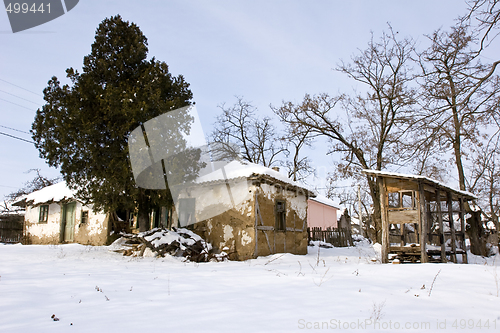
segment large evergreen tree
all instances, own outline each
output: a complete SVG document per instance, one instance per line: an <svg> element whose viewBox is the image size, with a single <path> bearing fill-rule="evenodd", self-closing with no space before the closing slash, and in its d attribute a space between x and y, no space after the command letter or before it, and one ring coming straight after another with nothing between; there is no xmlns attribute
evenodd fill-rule
<svg viewBox="0 0 500 333"><path fill-rule="evenodd" d="M65 71L72 84L61 85L55 75L49 82L44 91L45 106L38 110L32 128L33 139L40 154L51 166L60 167L62 175L71 188L76 188L81 199L94 204L95 208L110 212L120 209L132 210L138 208L140 230L148 229L148 214L154 206L173 204L169 190L150 190L138 188L135 184L128 156L127 138L131 131L148 120L171 110L190 105L192 96L189 86L181 75L174 77L169 73L167 64L153 59L147 60L147 40L137 25L122 20L119 15L102 21L97 30L91 53L84 57L83 72L79 73L71 67Z"/></svg>

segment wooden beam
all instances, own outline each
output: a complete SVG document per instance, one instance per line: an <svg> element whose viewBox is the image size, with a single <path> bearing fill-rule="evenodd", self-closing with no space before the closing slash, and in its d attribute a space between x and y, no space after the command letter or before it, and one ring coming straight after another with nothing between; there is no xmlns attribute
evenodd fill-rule
<svg viewBox="0 0 500 333"><path fill-rule="evenodd" d="M418 223L418 210L389 210L388 213L388 218L391 224L417 223Z"/></svg>
<svg viewBox="0 0 500 333"><path fill-rule="evenodd" d="M428 218L426 212L425 194L424 189L424 185L419 181L419 196L418 200L420 220L420 246L421 260L420 258L421 263L427 263L429 260L427 255L427 251L428 226Z"/></svg>
<svg viewBox="0 0 500 333"><path fill-rule="evenodd" d="M439 227L440 233L439 233L441 244L441 262L445 263L446 262L447 262L446 256L445 241L444 229L442 216L440 192L438 188L436 191L436 200L438 219Z"/></svg>
<svg viewBox="0 0 500 333"><path fill-rule="evenodd" d="M389 226L387 206L388 201L386 189L385 184L385 179L382 177L377 177L377 181L379 188L379 196L381 209L382 231L382 242L381 257L382 263L388 263L388 256L390 243L389 242Z"/></svg>
<svg viewBox="0 0 500 333"><path fill-rule="evenodd" d="M462 255L462 262L466 264L468 263L465 240L465 208L463 196L460 196L459 199L460 208L460 212L461 232L461 247L464 252Z"/></svg>
<svg viewBox="0 0 500 333"><path fill-rule="evenodd" d="M452 203L453 205L452 197L452 193L448 191L447 194L447 198L448 212L450 224L451 236L451 258L454 263L456 263L457 262L456 257L456 241L455 243L456 238L456 234L454 226L453 211Z"/></svg>
<svg viewBox="0 0 500 333"><path fill-rule="evenodd" d="M257 197L258 197L258 191L256 188L255 192L255 196L254 201L255 210L254 215L255 213L255 225L254 223L255 232L254 239L255 243L254 258L257 258L258 256L258 228L257 230L258 223L258 219L259 213L258 211L259 209Z"/></svg>

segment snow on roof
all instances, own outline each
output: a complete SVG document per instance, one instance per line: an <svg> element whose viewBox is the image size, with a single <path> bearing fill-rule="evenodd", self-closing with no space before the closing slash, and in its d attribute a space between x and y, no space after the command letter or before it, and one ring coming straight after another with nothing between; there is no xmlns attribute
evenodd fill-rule
<svg viewBox="0 0 500 333"><path fill-rule="evenodd" d="M57 202L66 199L70 198L74 198L76 192L68 188L65 182L61 182L56 184L49 186L37 191L31 193L26 196L26 202L31 203L29 204L35 205L41 203L52 202L50 201Z"/></svg>
<svg viewBox="0 0 500 333"><path fill-rule="evenodd" d="M282 182L290 184L297 187L305 189L314 194L315 192L304 184L294 181L277 171L267 167L249 162L234 160L223 167L203 176L198 177L195 182L197 183L214 182L223 181L227 179L248 178L254 175L265 175Z"/></svg>
<svg viewBox="0 0 500 333"><path fill-rule="evenodd" d="M412 179L419 180L423 180L434 185L451 191L465 196L469 199L478 199L475 195L467 191L458 190L450 187L436 180L429 178L425 176L409 174L406 174L390 172L374 170L365 169L361 171L367 175L371 175L375 176L377 175L384 176L394 178Z"/></svg>
<svg viewBox="0 0 500 333"><path fill-rule="evenodd" d="M339 204L323 195L318 195L315 197L310 199L328 206L330 206L340 210Z"/></svg>

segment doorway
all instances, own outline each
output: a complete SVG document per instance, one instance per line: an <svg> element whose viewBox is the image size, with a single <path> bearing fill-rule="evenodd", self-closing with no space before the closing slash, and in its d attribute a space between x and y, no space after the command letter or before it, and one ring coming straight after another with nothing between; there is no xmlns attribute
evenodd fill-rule
<svg viewBox="0 0 500 333"><path fill-rule="evenodd" d="M76 202L72 202L63 205L62 218L61 228L62 238L62 242L74 242L74 235L76 208Z"/></svg>

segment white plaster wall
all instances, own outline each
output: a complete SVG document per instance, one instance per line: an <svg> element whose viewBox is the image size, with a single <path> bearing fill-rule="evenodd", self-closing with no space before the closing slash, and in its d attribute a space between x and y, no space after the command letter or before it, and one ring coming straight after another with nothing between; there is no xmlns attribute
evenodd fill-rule
<svg viewBox="0 0 500 333"><path fill-rule="evenodd" d="M49 205L49 212L48 219L47 223L39 223L39 206L33 207L28 206L26 210L25 219L27 231L30 234L39 238L45 238L51 241L58 242L60 236L61 206L57 203L53 203Z"/></svg>
<svg viewBox="0 0 500 333"><path fill-rule="evenodd" d="M88 235L91 236L100 235L104 231L106 231L107 225L104 224L106 218L106 214L102 212L94 212L92 205L87 205L85 206L78 202L77 204L76 219L75 228L78 228L81 222L82 211L89 211L88 218L87 226Z"/></svg>

